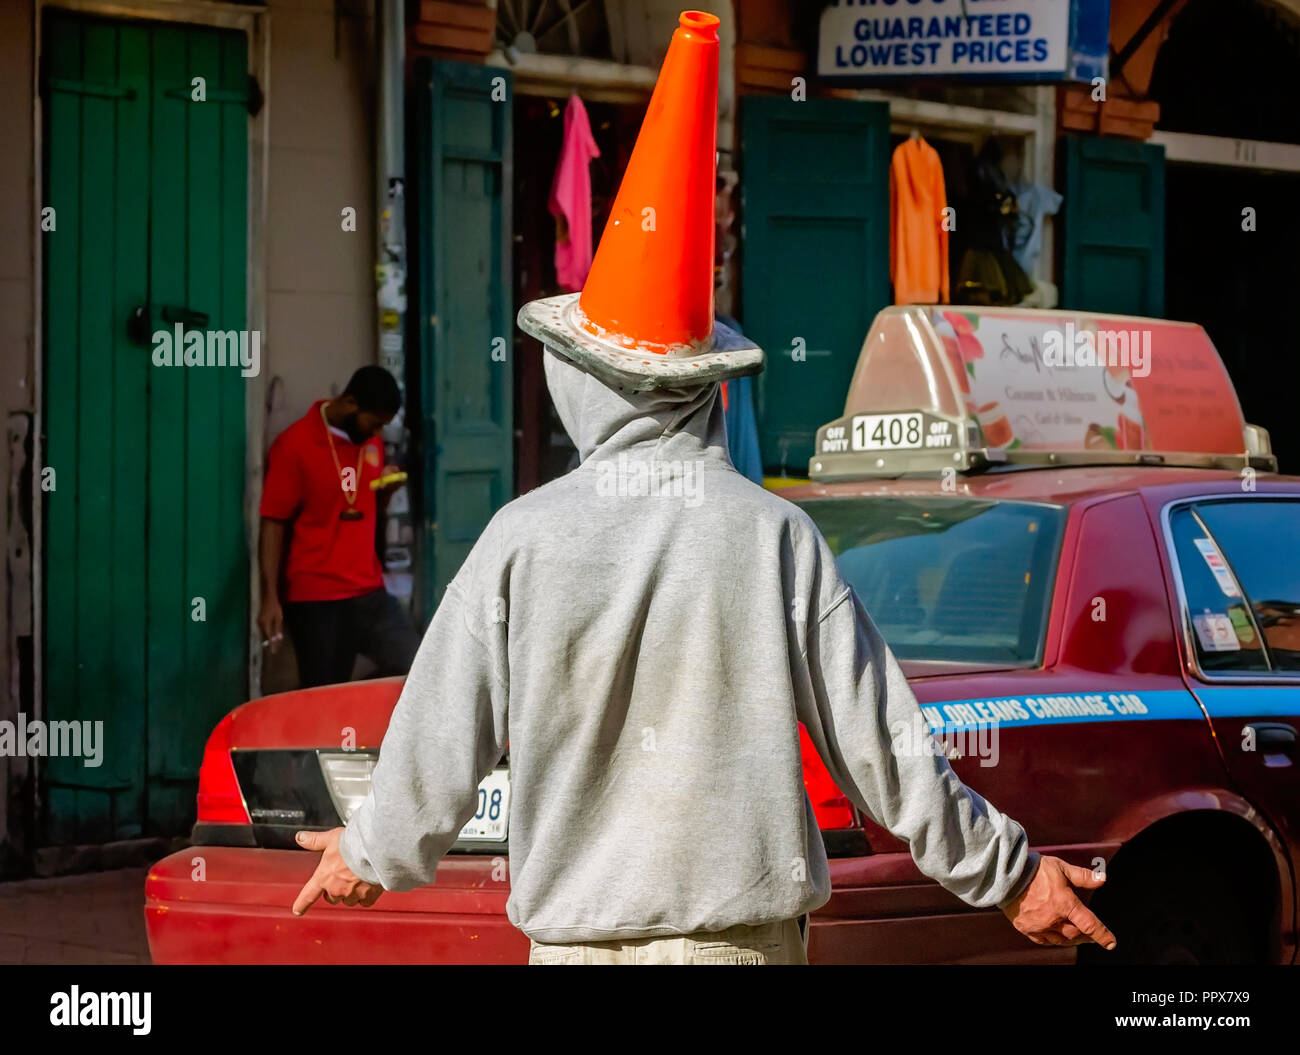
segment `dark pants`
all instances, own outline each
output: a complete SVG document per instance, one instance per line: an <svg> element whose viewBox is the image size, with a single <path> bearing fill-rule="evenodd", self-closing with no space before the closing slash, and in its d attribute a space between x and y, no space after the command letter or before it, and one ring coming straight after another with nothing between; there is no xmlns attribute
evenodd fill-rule
<svg viewBox="0 0 1300 1055"><path fill-rule="evenodd" d="M383 588L370 593L344 600L287 603L284 607L286 624L293 641L302 688L349 681L358 652L376 663L380 676L407 673L419 644L419 638L405 613Z"/></svg>

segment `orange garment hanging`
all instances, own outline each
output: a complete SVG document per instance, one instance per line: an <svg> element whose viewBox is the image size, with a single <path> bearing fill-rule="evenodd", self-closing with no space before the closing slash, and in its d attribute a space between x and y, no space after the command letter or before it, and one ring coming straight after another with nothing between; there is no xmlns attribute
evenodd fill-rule
<svg viewBox="0 0 1300 1055"><path fill-rule="evenodd" d="M920 136L914 134L895 149L890 166L890 270L896 304L919 303L947 303L949 299L948 235L943 225L943 211L947 206L942 166L938 153Z"/></svg>

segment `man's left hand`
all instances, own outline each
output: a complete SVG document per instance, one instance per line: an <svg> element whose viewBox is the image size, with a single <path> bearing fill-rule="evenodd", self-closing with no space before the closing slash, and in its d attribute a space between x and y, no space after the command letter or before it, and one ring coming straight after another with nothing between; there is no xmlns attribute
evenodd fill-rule
<svg viewBox="0 0 1300 1055"><path fill-rule="evenodd" d="M339 840L344 828L339 827L325 832L301 831L297 833L297 843L307 849L323 853L312 877L302 889L293 905L294 915L301 916L323 895L328 903L367 907L372 906L384 891L382 886L366 882L352 872L343 859L338 848Z"/></svg>
<svg viewBox="0 0 1300 1055"><path fill-rule="evenodd" d="M1099 889L1105 882L1105 876L1052 856L1041 855L1034 875L1028 887L1015 899L1002 905L1001 909L1016 929L1038 945L1073 946L1093 941L1109 951L1116 947L1116 937L1077 896L1074 889Z"/></svg>

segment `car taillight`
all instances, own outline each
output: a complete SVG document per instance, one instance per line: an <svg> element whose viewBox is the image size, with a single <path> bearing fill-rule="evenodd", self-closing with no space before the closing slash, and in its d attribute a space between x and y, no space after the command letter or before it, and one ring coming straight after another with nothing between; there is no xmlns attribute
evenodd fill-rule
<svg viewBox="0 0 1300 1055"><path fill-rule="evenodd" d="M365 799L370 791L372 775L377 758L374 754L350 752L323 752L319 753L320 764L331 798L340 817L345 824L349 821L354 811Z"/></svg>
<svg viewBox="0 0 1300 1055"><path fill-rule="evenodd" d="M201 823L220 823L251 824L251 819L244 802L231 756L230 733L233 715L229 713L214 729L206 744L200 771L197 799L197 820Z"/></svg>
<svg viewBox="0 0 1300 1055"><path fill-rule="evenodd" d="M852 804L834 782L809 738L804 727L800 724L801 753L805 786L820 828L824 831L829 830L853 828L857 826L857 818Z"/></svg>

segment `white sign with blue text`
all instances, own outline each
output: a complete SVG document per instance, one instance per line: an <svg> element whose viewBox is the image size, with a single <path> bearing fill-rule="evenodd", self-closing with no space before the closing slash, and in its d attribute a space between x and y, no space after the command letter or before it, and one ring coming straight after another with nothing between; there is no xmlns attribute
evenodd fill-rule
<svg viewBox="0 0 1300 1055"><path fill-rule="evenodd" d="M1071 0L837 0L821 13L817 74L830 77L960 76L1034 78L1060 78L1066 73L1070 58Z"/></svg>

